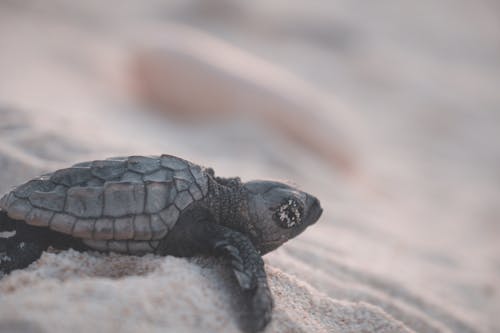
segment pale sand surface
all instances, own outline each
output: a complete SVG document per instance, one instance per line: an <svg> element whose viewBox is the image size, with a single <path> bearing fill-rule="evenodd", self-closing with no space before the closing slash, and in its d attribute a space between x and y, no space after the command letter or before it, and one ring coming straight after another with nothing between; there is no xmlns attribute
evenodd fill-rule
<svg viewBox="0 0 500 333"><path fill-rule="evenodd" d="M274 318L267 332L500 332L500 224L500 38L499 6L493 1L398 2L385 0L376 5L350 1L319 1L312 5L298 1L256 2L189 2L129 1L103 8L99 1L3 2L0 8L0 192L46 171L74 162L113 155L173 153L214 168L218 175L291 180L320 198L325 212L320 222L264 259L276 305ZM142 258L67 251L59 253L45 253L39 261L0 280L0 332L109 332L113 331L192 332L237 332L238 297L226 265L210 258L179 259L148 256ZM196 109L211 97L199 95L203 85L193 86L198 93L148 108L135 97L134 58L155 47L169 50L173 36L189 40L202 55L205 45L172 27L172 20L204 31L226 44L265 60L254 65L269 73L273 83L287 81L290 85L257 84L261 76L231 76L239 99L230 100L236 115L225 121L215 115L201 122L179 122L177 108ZM297 137L287 124L257 115L247 108L254 94L264 94L275 118L310 115L311 124ZM357 171L349 175L324 153L331 146L346 152ZM200 78L216 84L215 92L225 89L228 68L215 67ZM192 64L204 70L213 58ZM186 76L200 71L179 67ZM320 132L325 147L317 146ZM292 92L296 99L281 98Z"/></svg>

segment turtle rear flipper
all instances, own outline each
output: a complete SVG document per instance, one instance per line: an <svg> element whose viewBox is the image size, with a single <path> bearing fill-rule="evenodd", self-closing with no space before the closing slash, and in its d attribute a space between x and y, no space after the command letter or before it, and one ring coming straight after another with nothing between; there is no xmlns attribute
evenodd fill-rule
<svg viewBox="0 0 500 333"><path fill-rule="evenodd" d="M0 232L7 232L14 231L15 229L15 220L9 218L6 212L2 210L0 210Z"/></svg>
<svg viewBox="0 0 500 333"><path fill-rule="evenodd" d="M0 253L0 271L5 274L7 274L16 269L22 269L28 266L35 261L40 258L41 254L49 247L51 239L49 234L51 230L42 229L25 224L24 222L11 220L8 216L4 215L2 221L3 222L10 220L15 223L13 228L16 232L14 236L7 238L0 238Z"/></svg>
<svg viewBox="0 0 500 333"><path fill-rule="evenodd" d="M5 274L7 274L16 269L21 269L28 266L39 258L43 251L49 246L44 246L41 242L31 241L25 241L16 236L5 239L1 239L5 248L5 252L0 255L0 271Z"/></svg>
<svg viewBox="0 0 500 333"><path fill-rule="evenodd" d="M0 259L2 254L2 253L6 252L7 246L7 244L8 238L4 238L0 237Z"/></svg>
<svg viewBox="0 0 500 333"><path fill-rule="evenodd" d="M83 244L75 239L63 234L55 232L49 229L31 226L21 221L16 221L15 226L16 235L8 238L0 238L0 272L7 274L16 269L22 269L28 266L35 261L39 259L42 253L50 246L60 249L64 249L73 248L77 250L84 249Z"/></svg>

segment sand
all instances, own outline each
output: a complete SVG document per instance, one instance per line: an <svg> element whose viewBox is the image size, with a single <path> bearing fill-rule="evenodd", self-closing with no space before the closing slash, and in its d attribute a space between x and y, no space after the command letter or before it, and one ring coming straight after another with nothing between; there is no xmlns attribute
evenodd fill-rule
<svg viewBox="0 0 500 333"><path fill-rule="evenodd" d="M218 175L291 180L320 198L325 211L321 221L293 240L264 257L276 308L268 332L500 332L500 247L498 243L500 211L500 117L500 62L498 6L490 1L424 2L404 3L388 0L369 5L351 1L285 2L172 2L142 1L110 2L105 8L97 1L77 3L61 0L48 2L3 2L0 11L0 192L41 173L75 162L115 155L172 153L214 168ZM136 257L69 251L48 252L26 269L14 272L0 280L0 332L138 332L238 332L239 296L226 263L210 258ZM144 76L137 76L138 58L152 68L178 68L178 77L146 81L155 88L144 94ZM156 98L177 82L183 82L183 92L163 99ZM223 104L214 103L212 97L231 88ZM192 45L191 61L184 62L183 45ZM331 151L330 147L349 160L347 169ZM230 49L232 65L218 66ZM143 58L152 50L165 55L159 59ZM245 60L252 62L252 75L244 75ZM303 128L288 120L305 119ZM202 94L206 82L213 85L207 94ZM257 105L267 111L254 112L250 106Z"/></svg>

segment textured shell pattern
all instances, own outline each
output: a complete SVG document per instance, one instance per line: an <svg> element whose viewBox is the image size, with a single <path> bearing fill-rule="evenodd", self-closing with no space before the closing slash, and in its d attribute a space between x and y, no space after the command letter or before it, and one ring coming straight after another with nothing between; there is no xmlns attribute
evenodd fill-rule
<svg viewBox="0 0 500 333"><path fill-rule="evenodd" d="M170 155L142 156L121 157L80 163L31 180L15 188L0 199L0 207L13 219L22 220L31 225L44 227L82 239L89 246L94 249L128 253L153 252L159 242L174 226L183 210L194 202L204 198L208 190L207 175L203 168L187 161Z"/></svg>

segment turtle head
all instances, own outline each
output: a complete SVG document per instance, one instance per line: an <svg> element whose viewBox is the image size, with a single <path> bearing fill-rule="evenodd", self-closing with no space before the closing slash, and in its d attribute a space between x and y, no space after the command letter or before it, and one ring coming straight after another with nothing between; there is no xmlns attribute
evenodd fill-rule
<svg viewBox="0 0 500 333"><path fill-rule="evenodd" d="M248 194L248 205L250 218L250 222L255 230L257 235L252 239L256 247L263 254L273 250L281 245L288 240L296 236L318 220L322 213L322 209L319 200L315 197L298 189L283 183L271 181L251 181L243 184Z"/></svg>

